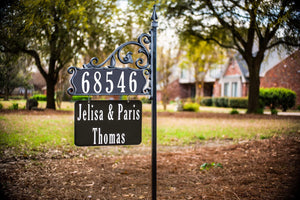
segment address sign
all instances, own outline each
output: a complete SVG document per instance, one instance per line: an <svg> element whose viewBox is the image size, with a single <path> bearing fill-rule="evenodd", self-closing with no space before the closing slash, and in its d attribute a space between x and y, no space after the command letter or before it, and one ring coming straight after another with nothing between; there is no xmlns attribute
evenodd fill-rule
<svg viewBox="0 0 300 200"><path fill-rule="evenodd" d="M70 68L75 71L75 72L71 80L71 83L73 87L73 95L136 95L145 94L147 86L147 81L144 74L144 70L135 69L129 68L102 68L90 68L92 69L84 68Z"/></svg>
<svg viewBox="0 0 300 200"><path fill-rule="evenodd" d="M118 100L114 101L106 100L108 101L75 101L75 145L80 146L95 146L118 145L135 145L141 143L142 111L142 102L137 100L125 101Z"/></svg>

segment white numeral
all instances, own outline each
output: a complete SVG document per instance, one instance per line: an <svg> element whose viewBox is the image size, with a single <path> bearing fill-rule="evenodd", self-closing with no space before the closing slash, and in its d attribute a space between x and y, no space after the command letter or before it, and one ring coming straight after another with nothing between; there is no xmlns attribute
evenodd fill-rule
<svg viewBox="0 0 300 200"><path fill-rule="evenodd" d="M94 91L97 93L100 93L102 89L102 86L100 81L101 75L101 73L97 71L96 73L95 71L94 77L95 83L94 87Z"/></svg>
<svg viewBox="0 0 300 200"><path fill-rule="evenodd" d="M113 74L113 71L110 71L106 73L106 82L109 83L110 87L110 90L107 86L106 88L106 92L108 93L111 93L113 90L113 81L111 79L110 80L108 76Z"/></svg>
<svg viewBox="0 0 300 200"><path fill-rule="evenodd" d="M90 86L89 81L85 79L85 76L89 76L89 72L84 72L82 78L82 89L83 93L88 93L89 92Z"/></svg>
<svg viewBox="0 0 300 200"><path fill-rule="evenodd" d="M124 72L123 70L120 76L119 82L118 83L117 88L121 88L121 93L124 93L125 92L124 77Z"/></svg>
<svg viewBox="0 0 300 200"><path fill-rule="evenodd" d="M132 78L133 74L135 77L137 73L134 71L132 72L131 73L129 79L129 88L131 92L135 92L137 88L137 84L136 80Z"/></svg>

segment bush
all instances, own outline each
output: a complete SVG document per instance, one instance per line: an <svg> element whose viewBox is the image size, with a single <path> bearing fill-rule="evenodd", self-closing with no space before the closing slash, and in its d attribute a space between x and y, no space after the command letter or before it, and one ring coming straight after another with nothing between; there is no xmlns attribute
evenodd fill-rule
<svg viewBox="0 0 300 200"><path fill-rule="evenodd" d="M88 100L89 96L72 96L72 101L84 101Z"/></svg>
<svg viewBox="0 0 300 200"><path fill-rule="evenodd" d="M279 112L275 109L271 109L271 114L273 115L277 115L278 113Z"/></svg>
<svg viewBox="0 0 300 200"><path fill-rule="evenodd" d="M12 103L12 106L9 107L10 110L18 110L18 103Z"/></svg>
<svg viewBox="0 0 300 200"><path fill-rule="evenodd" d="M229 101L228 105L229 104L228 106L232 108L247 108L248 106L248 98L246 97L239 97L235 98L229 98L228 102Z"/></svg>
<svg viewBox="0 0 300 200"><path fill-rule="evenodd" d="M228 98L226 97L221 97L217 98L213 98L213 105L215 105L217 107L228 107Z"/></svg>
<svg viewBox="0 0 300 200"><path fill-rule="evenodd" d="M32 98L33 99L37 100L38 101L47 101L47 96L42 94L35 94L37 95L33 95Z"/></svg>
<svg viewBox="0 0 300 200"><path fill-rule="evenodd" d="M200 105L198 103L194 103L188 102L187 104L186 102L183 106L183 111L191 111L195 112L199 111L199 109Z"/></svg>
<svg viewBox="0 0 300 200"><path fill-rule="evenodd" d="M145 104L151 104L151 100L150 99L146 97L142 97L141 100L142 103Z"/></svg>
<svg viewBox="0 0 300 200"><path fill-rule="evenodd" d="M3 107L3 106L0 102L0 111Z"/></svg>
<svg viewBox="0 0 300 200"><path fill-rule="evenodd" d="M24 96L18 95L13 95L15 96L10 96L10 99L16 100L20 100L24 99Z"/></svg>
<svg viewBox="0 0 300 200"><path fill-rule="evenodd" d="M271 109L280 108L284 111L285 111L289 108L293 108L291 107L295 106L296 98L296 93L293 91L289 89L283 88L261 88L260 91L259 97L262 101L264 105L269 106Z"/></svg>
<svg viewBox="0 0 300 200"><path fill-rule="evenodd" d="M212 98L208 97L203 98L200 102L200 105L205 106L212 106L213 105L213 101Z"/></svg>
<svg viewBox="0 0 300 200"><path fill-rule="evenodd" d="M233 108L230 112L230 114L239 114L238 110L234 109Z"/></svg>

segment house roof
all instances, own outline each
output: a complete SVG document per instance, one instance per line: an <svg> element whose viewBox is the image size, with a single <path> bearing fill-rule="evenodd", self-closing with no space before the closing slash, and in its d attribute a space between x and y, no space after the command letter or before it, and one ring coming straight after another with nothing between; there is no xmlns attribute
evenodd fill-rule
<svg viewBox="0 0 300 200"><path fill-rule="evenodd" d="M265 57L261 65L260 72L260 76L263 77L266 73L268 71L271 69L283 60L289 56L289 54L284 50L278 50L276 49L272 51L268 51L265 53ZM248 78L249 77L249 73L247 64L243 58L240 54L236 54L234 57L234 58L237 62L240 69L244 76Z"/></svg>

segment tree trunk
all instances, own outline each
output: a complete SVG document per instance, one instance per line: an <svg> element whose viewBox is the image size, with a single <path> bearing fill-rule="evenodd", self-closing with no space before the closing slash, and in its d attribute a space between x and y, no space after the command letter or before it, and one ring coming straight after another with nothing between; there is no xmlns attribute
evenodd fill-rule
<svg viewBox="0 0 300 200"><path fill-rule="evenodd" d="M204 77L201 81L201 89L200 96L203 97L204 97L204 86L205 82L204 81Z"/></svg>
<svg viewBox="0 0 300 200"><path fill-rule="evenodd" d="M260 83L260 79L259 75L260 67L261 62L253 62L253 64L248 64L250 78L249 76L249 89L248 104L248 108L247 112L248 114L253 113L258 113L260 107L259 102L259 93Z"/></svg>
<svg viewBox="0 0 300 200"><path fill-rule="evenodd" d="M25 87L24 98L25 99L27 100L28 98L28 89L26 88Z"/></svg>
<svg viewBox="0 0 300 200"><path fill-rule="evenodd" d="M195 100L199 99L201 91L201 88L199 88L199 82L197 79L195 82Z"/></svg>
<svg viewBox="0 0 300 200"><path fill-rule="evenodd" d="M9 99L9 92L8 83L6 83L5 86L5 92L4 97L4 101L8 101Z"/></svg>
<svg viewBox="0 0 300 200"><path fill-rule="evenodd" d="M47 103L46 108L49 109L54 109L54 110L56 109L55 102L55 81L48 78L46 81L47 87Z"/></svg>

